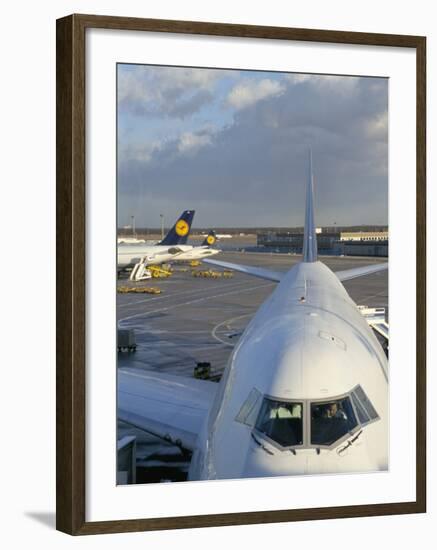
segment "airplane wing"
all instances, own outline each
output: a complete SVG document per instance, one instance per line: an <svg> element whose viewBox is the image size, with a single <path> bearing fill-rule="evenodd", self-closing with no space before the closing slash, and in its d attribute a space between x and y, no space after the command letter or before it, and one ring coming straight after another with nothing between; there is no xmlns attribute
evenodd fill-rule
<svg viewBox="0 0 437 550"><path fill-rule="evenodd" d="M335 274L339 279L341 281L345 281L353 279L359 277L379 272L388 269L388 263L381 263L379 264L374 264L362 267L356 268L340 271L335 272Z"/></svg>
<svg viewBox="0 0 437 550"><path fill-rule="evenodd" d="M269 280L276 282L280 282L285 273L256 267L215 260L207 259L202 259L202 262L220 267L237 271L261 278Z"/></svg>
<svg viewBox="0 0 437 550"><path fill-rule="evenodd" d="M193 450L203 421L208 413L217 389L218 383L214 382L156 372L124 368L118 370L118 418L123 421L186 449Z"/></svg>
<svg viewBox="0 0 437 550"><path fill-rule="evenodd" d="M237 271L261 278L277 282L280 282L285 273L256 267L208 259L202 261L209 264ZM359 277L379 272L388 268L388 263L383 263L379 264L374 264L362 267L334 272L340 281L345 281Z"/></svg>

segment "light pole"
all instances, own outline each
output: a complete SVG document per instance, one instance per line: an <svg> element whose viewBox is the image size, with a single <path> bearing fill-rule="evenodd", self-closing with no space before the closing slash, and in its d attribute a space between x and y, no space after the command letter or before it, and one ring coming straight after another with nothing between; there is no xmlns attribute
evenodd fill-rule
<svg viewBox="0 0 437 550"><path fill-rule="evenodd" d="M131 221L132 228L132 232L134 238L135 236L135 217L133 214L131 217L132 223Z"/></svg>
<svg viewBox="0 0 437 550"><path fill-rule="evenodd" d="M164 236L164 215L162 214L160 214L161 222L161 240L163 240Z"/></svg>

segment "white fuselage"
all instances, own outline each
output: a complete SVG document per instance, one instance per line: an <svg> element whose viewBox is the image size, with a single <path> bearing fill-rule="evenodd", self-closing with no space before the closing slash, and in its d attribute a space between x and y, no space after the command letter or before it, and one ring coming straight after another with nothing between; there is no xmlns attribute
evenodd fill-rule
<svg viewBox="0 0 437 550"><path fill-rule="evenodd" d="M224 479L248 477L370 471L384 470L388 468L388 366L386 356L369 326L334 273L319 261L297 264L286 274L272 294L260 308L244 332L232 354L208 416L199 435L190 468L189 479ZM358 385L362 388L378 415L378 419L357 428L329 446L312 443L312 405L350 394ZM254 389L255 394L275 400L302 404L303 416L303 444L290 448L283 448L257 429L253 423L238 421L243 406Z"/></svg>
<svg viewBox="0 0 437 550"><path fill-rule="evenodd" d="M214 249L207 246L195 246L190 250L186 251L179 254L174 259L177 261L196 260L200 260L214 255L222 251L219 249Z"/></svg>
<svg viewBox="0 0 437 550"><path fill-rule="evenodd" d="M144 261L146 265L157 265L168 262L175 259L181 253L189 251L193 249L193 245L130 245L119 245L117 251L117 266L121 268L124 267L137 264Z"/></svg>

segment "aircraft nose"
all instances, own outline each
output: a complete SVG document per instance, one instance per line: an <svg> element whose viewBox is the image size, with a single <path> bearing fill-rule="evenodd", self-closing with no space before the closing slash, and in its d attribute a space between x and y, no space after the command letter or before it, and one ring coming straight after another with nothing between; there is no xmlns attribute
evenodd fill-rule
<svg viewBox="0 0 437 550"><path fill-rule="evenodd" d="M291 451L281 451L259 448L260 449L252 448L248 453L244 469L244 477L265 477L285 475L303 475L308 473L308 455L300 450L295 453Z"/></svg>
<svg viewBox="0 0 437 550"><path fill-rule="evenodd" d="M265 446L263 447L251 448L248 452L242 477L262 477L324 474L366 471L377 471L381 469L368 455L366 449L362 446L358 447L349 453L340 456L334 451L323 450L319 452L314 449L298 449L294 452L285 450L280 450Z"/></svg>

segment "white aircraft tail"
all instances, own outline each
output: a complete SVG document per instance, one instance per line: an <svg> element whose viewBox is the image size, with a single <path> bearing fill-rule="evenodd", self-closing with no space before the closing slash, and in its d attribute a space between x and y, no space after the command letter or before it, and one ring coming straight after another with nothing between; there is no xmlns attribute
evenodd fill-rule
<svg viewBox="0 0 437 550"><path fill-rule="evenodd" d="M304 228L303 253L303 262L317 262L317 246L316 231L314 217L314 190L312 166L312 153L310 149L309 154L309 170L306 195L305 225Z"/></svg>

